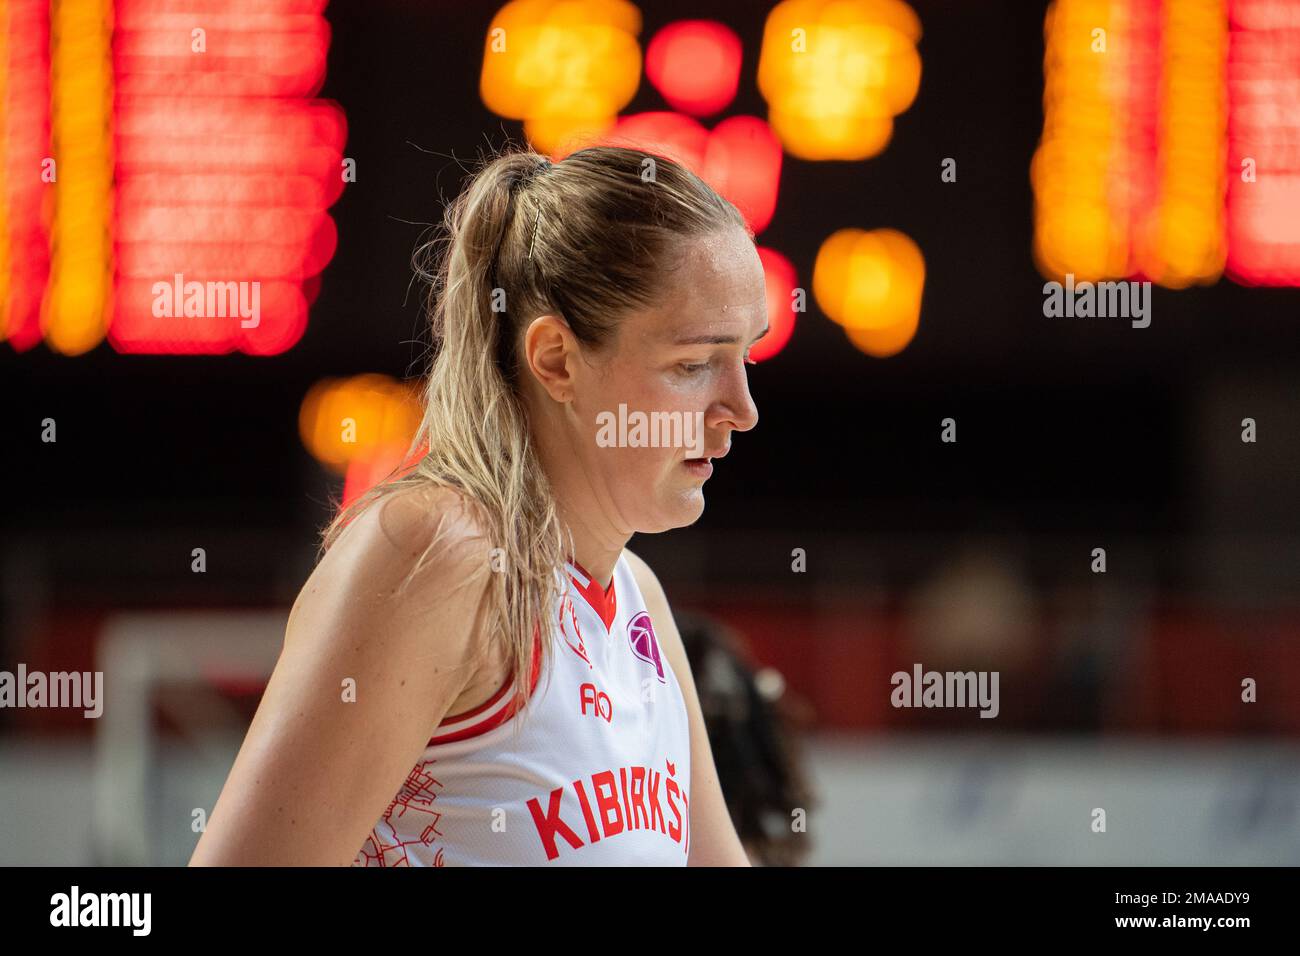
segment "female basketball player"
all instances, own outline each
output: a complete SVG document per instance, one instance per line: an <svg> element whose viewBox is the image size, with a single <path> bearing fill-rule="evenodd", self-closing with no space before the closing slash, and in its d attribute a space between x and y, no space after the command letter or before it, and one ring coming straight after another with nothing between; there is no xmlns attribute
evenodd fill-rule
<svg viewBox="0 0 1300 956"><path fill-rule="evenodd" d="M723 801L692 675L664 593L651 569L624 547L632 535L687 526L702 514L704 484L732 438L758 421L745 376L749 347L766 332L765 277L750 233L735 208L682 166L635 150L597 146L553 163L532 152L516 152L491 161L447 212L448 241L432 289L435 353L414 468L382 484L341 513L326 532L323 556L291 611L281 656L191 864L520 865L749 865ZM703 422L701 438L648 443L647 431L628 428L616 443L597 424L621 413Z"/></svg>

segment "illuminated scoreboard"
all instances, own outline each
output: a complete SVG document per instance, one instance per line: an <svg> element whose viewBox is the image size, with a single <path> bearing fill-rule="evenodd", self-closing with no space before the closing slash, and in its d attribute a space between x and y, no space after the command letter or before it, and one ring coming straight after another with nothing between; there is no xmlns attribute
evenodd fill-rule
<svg viewBox="0 0 1300 956"><path fill-rule="evenodd" d="M1034 254L1041 272L1054 279L1071 272L1079 280L1139 277L1173 289L1215 282L1224 274L1243 284L1300 285L1300 4L1287 0L1055 0L1045 22L1044 127L1031 170L1035 199Z"/></svg>
<svg viewBox="0 0 1300 956"><path fill-rule="evenodd" d="M277 354L290 348L302 337L320 273L335 252L337 234L327 210L340 195L348 170L341 155L347 126L338 106L313 97L323 83L329 39L323 0L0 0L0 164L0 336L21 351L41 342L62 354L82 354L104 341L121 353Z"/></svg>

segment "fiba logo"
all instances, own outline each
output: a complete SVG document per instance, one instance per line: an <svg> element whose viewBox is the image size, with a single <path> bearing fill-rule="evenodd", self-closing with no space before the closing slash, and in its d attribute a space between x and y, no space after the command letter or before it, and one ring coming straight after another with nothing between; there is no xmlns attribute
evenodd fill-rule
<svg viewBox="0 0 1300 956"><path fill-rule="evenodd" d="M580 686L580 713L586 715L589 706L593 709L596 715L604 719L608 723L612 721L612 702L608 695L601 691L592 683L585 683Z"/></svg>
<svg viewBox="0 0 1300 956"><path fill-rule="evenodd" d="M654 665L659 682L666 682L658 644L653 629L649 614L643 611L637 615L628 624L629 639L632 651L639 659Z"/></svg>

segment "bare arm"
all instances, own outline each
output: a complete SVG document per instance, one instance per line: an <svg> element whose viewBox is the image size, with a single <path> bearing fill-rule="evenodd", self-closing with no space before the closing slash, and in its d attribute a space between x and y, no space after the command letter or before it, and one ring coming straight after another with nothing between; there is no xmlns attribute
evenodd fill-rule
<svg viewBox="0 0 1300 956"><path fill-rule="evenodd" d="M752 866L731 820L721 788L688 658L665 594L655 575L641 558L624 549L655 626L655 633L681 688L687 709L690 731L691 777L689 796L690 840L688 866Z"/></svg>
<svg viewBox="0 0 1300 956"><path fill-rule="evenodd" d="M479 607L489 579L488 547L449 492L430 490L397 492L365 510L332 546L302 589L289 618L283 649L240 751L189 864L194 865L349 865L422 753L430 734L474 675L480 643ZM401 583L427 548L426 562L403 588ZM355 695L344 690L354 681Z"/></svg>

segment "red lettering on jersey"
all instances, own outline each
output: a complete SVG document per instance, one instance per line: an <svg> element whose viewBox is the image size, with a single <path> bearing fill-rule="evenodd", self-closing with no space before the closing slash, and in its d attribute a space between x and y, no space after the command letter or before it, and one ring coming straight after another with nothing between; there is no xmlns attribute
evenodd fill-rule
<svg viewBox="0 0 1300 956"><path fill-rule="evenodd" d="M639 766L635 766L630 769L632 805L634 813L634 820L637 828L650 828L649 817L644 803L645 791L645 780L646 768Z"/></svg>
<svg viewBox="0 0 1300 956"><path fill-rule="evenodd" d="M681 842L682 836L682 830L681 826L682 816L673 798L680 793L677 783L674 779L669 778L666 782L666 792L670 810L674 813L676 819L674 823L669 825L668 834L677 842Z"/></svg>
<svg viewBox="0 0 1300 956"><path fill-rule="evenodd" d="M636 822L633 815L631 804L628 797L627 768L619 768L619 774L620 778L622 799L625 810L625 819L629 830L636 828Z"/></svg>
<svg viewBox="0 0 1300 956"><path fill-rule="evenodd" d="M588 830L591 843L597 842L601 839L591 807L582 780L576 780L574 784Z"/></svg>
<svg viewBox="0 0 1300 956"><path fill-rule="evenodd" d="M550 795L548 811L543 815L537 798L530 798L527 802L548 859L553 860L559 856L556 844L556 835L562 836L575 850L585 845L575 832L560 818L559 809L564 788L556 788Z"/></svg>
<svg viewBox="0 0 1300 956"><path fill-rule="evenodd" d="M669 826L669 833L675 841L681 841L685 835L684 852L689 853L689 802L685 789L679 787L673 776L676 769L675 764L665 758L665 762L669 773L669 778L666 783L667 798L671 809L677 819L675 823ZM672 799L674 795L681 796L686 817L683 826L683 816Z"/></svg>
<svg viewBox="0 0 1300 956"><path fill-rule="evenodd" d="M648 776L647 801L651 809L650 828L658 829L662 833L666 832L662 810L658 795L658 787L662 776L650 768L647 772ZM659 821L657 827L655 823L656 817Z"/></svg>
<svg viewBox="0 0 1300 956"><path fill-rule="evenodd" d="M618 799L612 771L607 770L592 776L592 783L604 836L608 837L622 832L624 828L624 819ZM612 810L613 820L609 819Z"/></svg>
<svg viewBox="0 0 1300 956"><path fill-rule="evenodd" d="M635 766L619 768L623 800L612 769L590 776L591 791L595 798L594 810L583 779L571 781L592 843L626 831L641 829L657 830L682 845L684 852L689 853L689 800L686 792L671 775L666 778L651 768ZM538 798L530 798L527 802L548 860L555 860L559 855L556 837L561 836L574 850L587 846L561 817L563 787L550 792L548 810L543 814ZM659 799L660 782L664 784L665 796L675 820L668 824Z"/></svg>
<svg viewBox="0 0 1300 956"><path fill-rule="evenodd" d="M612 722L612 703L608 695L598 690L593 683L585 683L580 686L580 713L585 715L587 711L587 705L591 704L597 715L604 718L608 722Z"/></svg>

